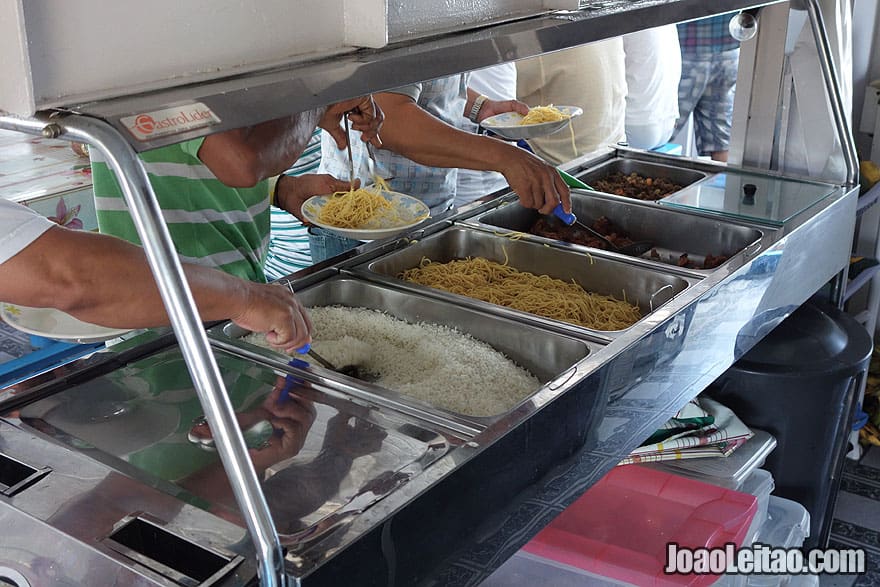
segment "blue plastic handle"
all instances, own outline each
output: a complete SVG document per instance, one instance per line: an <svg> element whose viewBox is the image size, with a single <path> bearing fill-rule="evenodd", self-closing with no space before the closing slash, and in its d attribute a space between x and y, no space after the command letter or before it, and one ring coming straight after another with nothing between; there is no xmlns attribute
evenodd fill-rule
<svg viewBox="0 0 880 587"><path fill-rule="evenodd" d="M305 343L307 344L295 351L299 354L304 354L308 353L311 348L310 343Z"/></svg>
<svg viewBox="0 0 880 587"><path fill-rule="evenodd" d="M285 404L289 399L289 394L294 386L304 384L303 380L294 377L289 374L285 376L285 384L279 395L277 403L279 405ZM288 363L288 365L302 369L309 367L309 363L305 361L296 358L292 358ZM308 350L311 345L305 345L304 349Z"/></svg>
<svg viewBox="0 0 880 587"><path fill-rule="evenodd" d="M560 220L568 226L572 225L577 221L577 217L572 213L565 213L563 209L561 202L553 209L552 213Z"/></svg>

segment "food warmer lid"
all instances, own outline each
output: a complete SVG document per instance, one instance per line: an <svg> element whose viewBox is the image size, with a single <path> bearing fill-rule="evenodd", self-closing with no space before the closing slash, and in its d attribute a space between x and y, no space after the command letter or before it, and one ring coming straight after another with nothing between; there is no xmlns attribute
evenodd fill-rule
<svg viewBox="0 0 880 587"><path fill-rule="evenodd" d="M724 172L711 176L661 200L660 204L715 213L734 218L776 225L780 225L835 192L836 187L831 185L744 173Z"/></svg>

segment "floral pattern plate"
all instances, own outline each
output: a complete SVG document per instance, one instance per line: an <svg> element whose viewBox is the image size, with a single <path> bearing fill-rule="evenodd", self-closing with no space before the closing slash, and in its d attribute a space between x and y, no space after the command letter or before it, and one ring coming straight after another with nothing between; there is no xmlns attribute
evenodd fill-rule
<svg viewBox="0 0 880 587"><path fill-rule="evenodd" d="M524 115L514 112L507 112L486 118L480 124L483 128L503 138L510 140L529 139L549 135L559 131L568 126L570 120L582 114L583 110L579 107L573 106L555 106L569 117L560 120L526 125L521 124Z"/></svg>
<svg viewBox="0 0 880 587"><path fill-rule="evenodd" d="M331 196L327 195L314 196L305 201L302 207L303 216L308 222L332 232L351 239L363 241L380 239L396 235L421 223L430 216L430 210L422 201L408 195L390 191L380 193L396 208L399 221L392 224L366 227L358 229L337 227L321 222L318 218L321 210Z"/></svg>

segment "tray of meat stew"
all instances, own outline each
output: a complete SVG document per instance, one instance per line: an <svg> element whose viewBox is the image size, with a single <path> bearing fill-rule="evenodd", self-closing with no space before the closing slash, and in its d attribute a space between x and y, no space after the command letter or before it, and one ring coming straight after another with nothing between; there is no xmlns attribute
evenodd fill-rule
<svg viewBox="0 0 880 587"><path fill-rule="evenodd" d="M657 201L707 177L703 172L654 163L619 158L608 161L578 177L594 190L613 195L647 201Z"/></svg>
<svg viewBox="0 0 880 587"><path fill-rule="evenodd" d="M595 197L587 193L574 191L571 195L573 211L581 222L595 229L619 248L636 241L650 241L653 247L640 257L651 261L703 271L714 269L762 237L761 231L754 228L724 222L717 219L683 214L648 203ZM555 217L542 215L534 210L525 208L514 201L483 213L467 222L494 231L503 229L559 243L563 242L608 251L608 244L576 225L566 226Z"/></svg>

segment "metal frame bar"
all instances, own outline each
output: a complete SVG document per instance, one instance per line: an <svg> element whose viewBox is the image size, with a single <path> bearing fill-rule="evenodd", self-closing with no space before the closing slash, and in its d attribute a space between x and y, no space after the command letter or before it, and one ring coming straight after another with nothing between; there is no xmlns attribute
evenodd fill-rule
<svg viewBox="0 0 880 587"><path fill-rule="evenodd" d="M852 133L846 116L839 83L839 78L830 48L830 44L822 12L817 0L807 0L806 6L816 44L820 66L831 106L834 120L844 157L847 170L847 185L853 185L858 182L858 157Z"/></svg>
<svg viewBox="0 0 880 587"><path fill-rule="evenodd" d="M101 152L118 179L177 338L200 401L212 430L217 448L237 502L255 545L261 584L272 587L288 585L283 565L283 551L268 508L244 441L190 289L157 200L143 166L134 150L120 132L104 121L83 115L72 115L54 118L39 115L33 118L25 118L0 112L0 127L33 135L87 143Z"/></svg>
<svg viewBox="0 0 880 587"><path fill-rule="evenodd" d="M780 90L785 58L785 43L790 7L788 2L762 7L758 15L758 35L752 40L741 43L732 125L729 159L729 163L766 169L771 169L774 162L774 151L778 142L774 140L781 107Z"/></svg>

